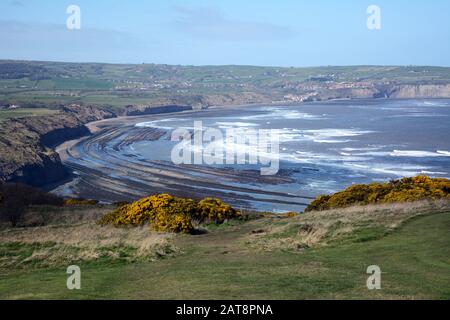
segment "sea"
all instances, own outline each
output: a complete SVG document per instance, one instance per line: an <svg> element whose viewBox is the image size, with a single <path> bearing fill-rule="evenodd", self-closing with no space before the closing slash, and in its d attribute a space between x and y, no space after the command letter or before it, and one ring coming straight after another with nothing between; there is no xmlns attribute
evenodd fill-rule
<svg viewBox="0 0 450 320"><path fill-rule="evenodd" d="M110 142L102 161L106 162L109 157L141 166L157 167L166 164L163 170L173 170L178 174L182 174L190 180L175 180L174 175L166 175L170 182L164 178L150 181L151 177L127 170L123 164L120 169L105 171L109 178L121 179L122 183L130 182L130 191L133 185L143 185L152 183L156 186L166 183L175 193L184 191L190 194L208 194L208 182L212 194L219 194L232 204L271 212L302 211L311 200L318 195L336 192L354 184L380 182L419 175L450 178L450 99L404 100L374 99L370 100L340 100L289 105L266 105L211 108L203 111L154 116L149 122L144 119L133 126L133 131L139 130L158 129L166 133L157 139L146 139L120 144L128 139L126 134ZM216 137L200 144L185 141L188 151L197 152L216 150L233 150L237 156L242 152L248 161L242 164L232 163L194 163L191 167L174 163L173 149L181 143L170 139L176 130L187 131L193 139L195 124L201 123L203 132L212 129L223 132L223 137ZM270 153L270 159L278 164L278 171L271 177L260 175L262 164L250 162L251 157L261 152L259 146L250 147L238 139L228 139L226 132L230 129L240 129L236 132L254 132L269 131L276 134L279 143L276 152ZM106 169L110 166L94 158L96 167L102 166ZM89 166L89 158L85 157L77 164ZM141 195L154 189L138 189L137 193ZM123 145L118 149L112 146Z"/></svg>

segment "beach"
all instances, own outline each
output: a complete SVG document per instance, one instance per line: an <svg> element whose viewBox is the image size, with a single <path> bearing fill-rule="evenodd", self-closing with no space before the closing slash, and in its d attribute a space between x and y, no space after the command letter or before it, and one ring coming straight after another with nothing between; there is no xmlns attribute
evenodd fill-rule
<svg viewBox="0 0 450 320"><path fill-rule="evenodd" d="M317 195L336 191L355 183L364 183L376 181L388 181L399 177L423 174L440 177L450 177L449 140L440 138L450 133L447 123L450 113L449 100L357 100L353 101L337 101L296 105L242 106L146 116L110 119L88 124L91 136L61 144L57 149L63 162L73 173L73 180L59 186L53 192L65 196L95 199L105 202L131 201L150 194L165 193L197 199L208 197L217 197L239 208L266 210L275 212L300 211ZM280 148L277 155L281 169L274 176L262 176L258 165L210 165L174 164L170 157L174 144L170 139L171 132L178 128L192 129L195 121L201 121L205 127L223 130L231 128L253 128L274 130L280 139ZM233 145L236 150L248 151L243 145ZM230 147L223 141L217 141L225 148Z"/></svg>

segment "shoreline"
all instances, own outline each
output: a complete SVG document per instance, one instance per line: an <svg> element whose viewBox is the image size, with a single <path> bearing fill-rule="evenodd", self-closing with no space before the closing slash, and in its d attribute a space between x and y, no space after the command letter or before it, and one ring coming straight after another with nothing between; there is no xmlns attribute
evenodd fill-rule
<svg viewBox="0 0 450 320"><path fill-rule="evenodd" d="M77 139L64 142L55 148L58 153L64 166L74 173L70 178L52 186L51 191L61 195L73 193L74 188L78 197L98 200L105 203L136 200L144 196L144 190L148 190L146 194L161 193L169 193L176 196L199 199L206 197L216 197L229 202L233 199L234 204L239 207L248 206L247 209L255 209L247 204L251 202L271 203L275 206L279 205L301 207L306 207L308 203L314 197L306 195L302 197L260 189L250 188L244 184L240 187L221 183L222 179L233 181L238 185L241 179L273 185L293 182L286 173L271 177L260 177L259 171L251 170L234 172L228 168L199 168L187 166L178 167L172 164L155 161L143 162L135 161L126 154L119 153L111 154L95 145L106 145L111 137L116 137L125 132L133 131L134 125L140 122L162 119L167 116L190 116L201 113L242 107L240 106L219 106L215 108L160 114L126 117L120 117L92 122L86 125L90 131L90 135ZM139 177L145 177L146 185L133 180L132 175ZM106 161L103 168L96 168L96 163L102 163ZM92 168L82 164L88 158ZM199 177L203 175L216 177L209 179ZM127 143L132 143L133 139L127 137ZM252 107L262 107L258 103ZM186 190L187 185L190 190Z"/></svg>
<svg viewBox="0 0 450 320"><path fill-rule="evenodd" d="M290 103L282 105L278 103L264 104L214 106L207 109L134 116L126 116L100 120L86 124L91 135L65 142L57 146L56 150L60 156L64 166L73 172L80 171L86 176L81 178L81 194L101 201L115 194L118 198L122 196L134 199L139 196L138 190L150 192L166 193L191 194L182 190L196 186L201 194L218 196L225 191L231 193L224 196L228 198L232 192L236 198L254 201L262 201L248 196L249 190L252 194L263 196L265 192L234 187L230 188L213 182L222 180L221 176L233 179L239 184L239 178L223 170L199 170L191 168L184 168L192 174L189 176L179 170L183 168L167 163L136 158L126 152L111 152L143 139L138 135L143 135L149 139L156 133L150 131L155 128L148 128L138 134L134 132L126 136L125 140L121 142L121 135L134 130L134 125L141 122L164 119L166 117L192 117L199 114L218 111L220 116L227 115L220 111L227 110L231 113L239 112L239 108L248 109L269 106L313 106L317 104L325 104L338 107L340 102L353 101L363 101L359 99L337 99L324 102ZM294 203L289 200L277 202L289 205L307 205L309 195L304 194L295 196L303 201ZM208 181L196 181L194 177L197 174L215 174L215 178ZM281 182L288 183L287 175L279 179L267 180L272 186ZM290 197L288 193L278 194L270 192L266 195ZM401 100L399 99L363 99L367 101L390 100ZM59 187L68 185L67 180L59 182ZM70 180L70 184L80 177L75 174ZM248 172L246 178L252 178L252 173ZM86 188L91 189L93 193L86 192ZM115 142L116 147L107 145ZM85 166L90 163L91 168ZM105 195L104 190L109 190ZM115 138L120 140L113 142ZM143 185L142 180L146 181Z"/></svg>

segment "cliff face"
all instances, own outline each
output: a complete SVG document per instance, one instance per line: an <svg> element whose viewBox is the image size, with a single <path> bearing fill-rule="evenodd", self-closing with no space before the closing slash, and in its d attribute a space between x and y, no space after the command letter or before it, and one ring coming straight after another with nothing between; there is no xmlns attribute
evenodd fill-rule
<svg viewBox="0 0 450 320"><path fill-rule="evenodd" d="M147 115L165 113L178 112L190 110L194 109L190 106L176 105L170 105L166 106L159 106L155 107L151 106L129 106L123 114L127 116L132 116Z"/></svg>
<svg viewBox="0 0 450 320"><path fill-rule="evenodd" d="M62 164L58 154L54 151L50 152L44 152L36 153L36 157L30 158L24 164L20 166L9 176L4 181L23 183L32 186L40 186L58 181L64 179L68 173Z"/></svg>
<svg viewBox="0 0 450 320"><path fill-rule="evenodd" d="M316 89L314 97L316 99L324 100L348 98L349 99L364 99L381 98L404 99L419 99L446 98L450 98L450 84L420 84L416 85L402 84L378 84L365 88L346 88L338 89L320 88Z"/></svg>
<svg viewBox="0 0 450 320"><path fill-rule="evenodd" d="M322 91L315 97L322 100L339 99L364 99L379 98L381 94L379 90L375 88L353 88L349 89L326 90Z"/></svg>
<svg viewBox="0 0 450 320"><path fill-rule="evenodd" d="M387 96L390 98L450 98L450 84L425 84L421 85L401 85L395 86L387 90Z"/></svg>
<svg viewBox="0 0 450 320"><path fill-rule="evenodd" d="M2 123L0 130L0 180L5 181L15 181L32 185L40 185L47 182L51 182L64 177L65 171L59 160L58 154L40 143L40 134L29 125L31 124L25 124L17 120L10 120Z"/></svg>
<svg viewBox="0 0 450 320"><path fill-rule="evenodd" d="M269 103L283 99L278 96L273 96L269 92L263 93L243 92L238 94L201 95L185 97L175 97L171 99L158 101L155 105L130 106L119 109L114 112L104 108L89 106L70 105L62 108L59 114L48 116L32 117L20 119L14 119L2 122L0 128L0 181L15 181L37 186L48 184L63 179L67 174L60 160L59 155L51 148L65 141L75 139L89 134L86 123L118 116L133 116L149 114L173 112L196 109L217 105L239 105L259 103ZM376 85L366 88L352 88L332 90L319 89L314 98L324 100L340 98L450 98L450 84L427 84L415 85L401 84L399 85Z"/></svg>
<svg viewBox="0 0 450 320"><path fill-rule="evenodd" d="M2 122L0 129L0 181L18 182L34 186L40 186L56 182L65 178L68 174L62 164L58 153L52 149L56 146L64 142L82 137L90 133L85 124L95 121L116 117L116 113L100 107L71 105L63 108L59 113L54 115L13 119ZM123 109L120 114L129 116L192 110L192 106L172 105L166 106L130 106Z"/></svg>
<svg viewBox="0 0 450 320"><path fill-rule="evenodd" d="M90 107L71 106L65 108L58 114L50 116L34 117L19 119L13 119L3 122L0 128L0 181L6 181L19 182L34 186L39 186L63 179L68 174L60 160L59 155L51 148L67 140L78 138L90 133L84 124L88 122L115 116L113 113Z"/></svg>

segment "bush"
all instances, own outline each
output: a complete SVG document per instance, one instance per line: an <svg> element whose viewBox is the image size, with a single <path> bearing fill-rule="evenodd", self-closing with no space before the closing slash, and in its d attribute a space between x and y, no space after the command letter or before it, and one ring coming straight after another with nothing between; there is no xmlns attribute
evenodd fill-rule
<svg viewBox="0 0 450 320"><path fill-rule="evenodd" d="M343 191L330 195L323 195L318 197L307 207L305 211L320 211L338 208L342 208L355 205L363 205L379 203L406 202L430 199L430 200L445 199L450 199L450 180L442 178L437 178L433 179L425 176L419 176L411 178L404 178L399 180L395 180L388 183L375 183L364 185L354 185Z"/></svg>
<svg viewBox="0 0 450 320"><path fill-rule="evenodd" d="M191 199L177 198L167 194L154 195L120 207L114 211L104 216L98 223L104 225L111 224L115 226L137 226L149 223L154 230L166 232L185 233L189 233L193 231L193 220L200 222L208 222L223 223L225 220L239 217L239 213L230 206L217 199L204 199L198 203Z"/></svg>
<svg viewBox="0 0 450 320"><path fill-rule="evenodd" d="M189 233L193 229L191 217L195 212L196 208L195 201L188 199L176 198L166 194L162 194L148 197L127 205L123 205L114 211L104 216L99 222L101 225L111 224L118 226L138 226L150 223L153 229L158 231L179 232Z"/></svg>
<svg viewBox="0 0 450 320"><path fill-rule="evenodd" d="M286 217L289 218L293 218L298 216L299 214L296 212L288 212L287 214L286 212Z"/></svg>
<svg viewBox="0 0 450 320"><path fill-rule="evenodd" d="M241 216L240 212L234 209L230 206L224 203L219 199L207 198L198 202L197 211L195 215L196 220L202 223L212 223L220 224L228 220L240 217Z"/></svg>
<svg viewBox="0 0 450 320"><path fill-rule="evenodd" d="M152 228L157 231L165 232L184 233L191 233L193 229L192 221L190 217L186 215L182 214L170 214L168 215L160 215L158 219L154 220L152 224Z"/></svg>
<svg viewBox="0 0 450 320"><path fill-rule="evenodd" d="M96 200L77 199L65 199L64 201L64 205L67 206L84 206L97 205L99 202Z"/></svg>
<svg viewBox="0 0 450 320"><path fill-rule="evenodd" d="M20 184L12 183L0 183L0 192L1 196L0 207L0 220L2 221L9 222L13 227L17 226L22 219L27 208L32 205L50 205L59 206L63 205L63 200L57 196L45 192L35 188Z"/></svg>

